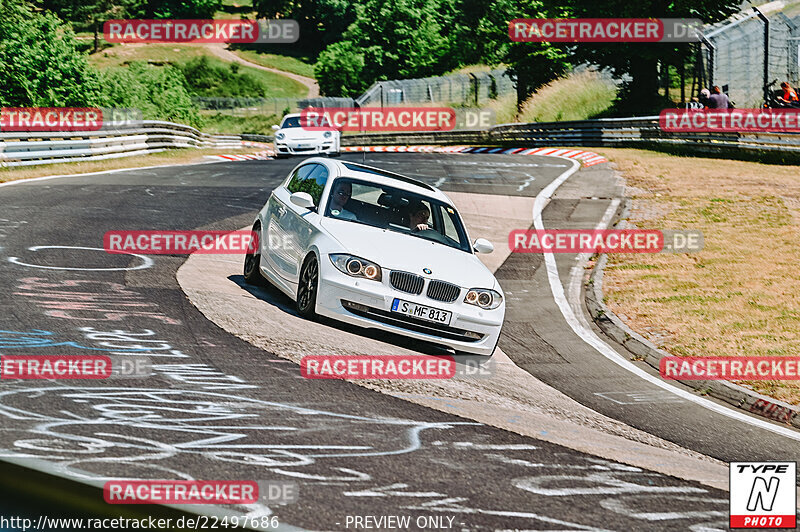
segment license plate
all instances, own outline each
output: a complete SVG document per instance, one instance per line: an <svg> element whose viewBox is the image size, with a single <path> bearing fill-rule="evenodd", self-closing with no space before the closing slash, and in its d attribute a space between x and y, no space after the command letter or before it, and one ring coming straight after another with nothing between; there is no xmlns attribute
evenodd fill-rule
<svg viewBox="0 0 800 532"><path fill-rule="evenodd" d="M312 148L313 146L313 144L298 144L297 148Z"/></svg>
<svg viewBox="0 0 800 532"><path fill-rule="evenodd" d="M428 321L444 324L449 324L452 316L452 312L438 309L394 298L391 310L394 312Z"/></svg>

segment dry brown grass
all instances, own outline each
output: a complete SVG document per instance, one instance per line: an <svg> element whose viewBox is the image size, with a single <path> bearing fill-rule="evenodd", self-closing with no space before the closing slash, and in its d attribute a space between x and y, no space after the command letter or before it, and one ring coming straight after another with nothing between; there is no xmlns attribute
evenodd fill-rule
<svg viewBox="0 0 800 532"><path fill-rule="evenodd" d="M54 164L20 168L8 167L0 167L0 182L56 175L77 174L127 168L135 168L168 164L186 164L207 161L204 157L205 155L226 154L238 154L251 153L259 150L248 150L225 148L223 149L177 149L154 154L105 160Z"/></svg>
<svg viewBox="0 0 800 532"><path fill-rule="evenodd" d="M644 334L674 355L695 356L800 356L800 241L800 167L769 165L748 162L674 156L641 150L605 149L599 151L615 163L627 181L628 193L634 200L630 218L638 227L661 229L693 228L703 230L705 245L703 252L692 254L612 255L605 275L604 288L608 306L634 329ZM796 381L760 381L743 383L762 393L796 404L800 403L800 384Z"/></svg>

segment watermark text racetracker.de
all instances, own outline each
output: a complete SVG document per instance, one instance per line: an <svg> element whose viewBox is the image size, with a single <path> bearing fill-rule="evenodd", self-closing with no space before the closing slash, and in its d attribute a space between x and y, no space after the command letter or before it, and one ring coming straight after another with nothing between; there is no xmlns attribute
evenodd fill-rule
<svg viewBox="0 0 800 532"><path fill-rule="evenodd" d="M140 253L145 254L235 254L255 252L259 246L258 233L251 231L161 231L148 230L144 231L107 231L104 236L104 248L107 253L118 254ZM265 240L270 249L291 249L294 242L290 234L281 236L269 234Z"/></svg>
<svg viewBox="0 0 800 532"><path fill-rule="evenodd" d="M325 131L336 130L344 132L385 131L449 131L459 128L487 128L495 125L495 113L492 109L436 107L347 107L321 108L307 107L301 111L300 124L303 129L311 131Z"/></svg>
<svg viewBox="0 0 800 532"><path fill-rule="evenodd" d="M89 107L2 107L0 111L0 132L15 131L97 131L102 129L132 127L140 125L142 121L142 112L137 109L124 109Z"/></svg>
<svg viewBox="0 0 800 532"><path fill-rule="evenodd" d="M299 24L293 19L270 20L266 19L253 20L241 19L157 19L134 19L129 20L110 20L105 22L103 28L104 40L113 43L156 43L161 42L184 43L251 43L287 44L296 42L299 38Z"/></svg>
<svg viewBox="0 0 800 532"><path fill-rule="evenodd" d="M217 480L112 480L104 483L103 498L107 504L205 504L224 505L253 504L257 503L285 505L298 501L299 491L297 483L288 481Z"/></svg>
<svg viewBox="0 0 800 532"><path fill-rule="evenodd" d="M457 361L453 356L391 355L307 355L302 358L300 366L302 377L310 379L347 379L358 380L369 379L392 380L433 379L451 379L457 376L483 378L491 376L494 372L494 360L471 355L460 356Z"/></svg>
<svg viewBox="0 0 800 532"><path fill-rule="evenodd" d="M661 112L659 118L659 125L662 130L668 132L789 132L796 133L800 132L800 109L742 109L720 110L714 109L704 110L668 109Z"/></svg>
<svg viewBox="0 0 800 532"><path fill-rule="evenodd" d="M659 361L659 367L662 378L672 380L800 380L800 359L793 357L776 356L738 357L692 357L666 356Z"/></svg>
<svg viewBox="0 0 800 532"><path fill-rule="evenodd" d="M508 27L509 36L512 41L521 42L639 42L645 43L666 42L699 42L703 23L698 19L643 19L621 18L587 18L585 19L515 19L509 22Z"/></svg>
<svg viewBox="0 0 800 532"><path fill-rule="evenodd" d="M620 229L597 230L593 229L544 229L540 230L524 229L510 231L508 241L510 251L517 253L677 253L697 252L703 250L703 236L700 230L666 230Z"/></svg>
<svg viewBox="0 0 800 532"><path fill-rule="evenodd" d="M52 380L59 379L96 379L144 377L152 375L152 364L148 357L132 355L7 355L3 354L0 358L0 365L1 371L0 379L7 380L19 379L23 380L36 379Z"/></svg>

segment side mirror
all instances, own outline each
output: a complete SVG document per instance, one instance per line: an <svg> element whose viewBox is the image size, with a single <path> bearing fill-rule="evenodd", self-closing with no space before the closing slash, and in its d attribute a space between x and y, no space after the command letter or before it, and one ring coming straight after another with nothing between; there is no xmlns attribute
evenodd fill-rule
<svg viewBox="0 0 800 532"><path fill-rule="evenodd" d="M493 252L494 248L493 244L489 241L483 238L479 238L475 240L473 246L474 250L478 253L488 254Z"/></svg>
<svg viewBox="0 0 800 532"><path fill-rule="evenodd" d="M280 126L278 125L273 125L271 126L274 131L278 131L280 128Z"/></svg>
<svg viewBox="0 0 800 532"><path fill-rule="evenodd" d="M313 209L315 205L313 200L311 196L306 192L297 192L290 195L290 201L294 204L300 207L308 209Z"/></svg>

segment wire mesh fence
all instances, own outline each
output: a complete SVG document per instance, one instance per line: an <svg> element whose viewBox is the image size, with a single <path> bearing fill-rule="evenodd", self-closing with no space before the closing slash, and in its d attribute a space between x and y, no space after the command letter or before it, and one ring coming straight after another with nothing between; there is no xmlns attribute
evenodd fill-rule
<svg viewBox="0 0 800 532"><path fill-rule="evenodd" d="M497 69L489 72L483 72L416 79L382 81L375 84L358 98L325 97L300 99L284 98L250 98L200 97L193 99L201 110L214 111L234 116L273 115L280 117L289 113L295 113L307 107L325 108L338 107L378 107L411 104L436 104L460 106L478 106L487 101L514 91L514 85L506 70Z"/></svg>
<svg viewBox="0 0 800 532"><path fill-rule="evenodd" d="M383 106L390 105L436 103L478 106L482 103L514 91L514 85L507 71L503 69L497 69L487 72L481 72L415 79L383 81L377 82L355 101L361 106Z"/></svg>
<svg viewBox="0 0 800 532"><path fill-rule="evenodd" d="M800 40L800 17L790 18L781 13L768 16L768 24L753 12L706 29L705 36L707 40L702 49L702 55L706 77L709 84L727 87L727 93L737 107L759 107L764 100L764 86L774 80L778 82L787 81L796 87L800 82L798 70L798 59ZM768 41L768 56L763 52ZM765 59L768 67L765 72ZM769 40L764 39L766 32Z"/></svg>

